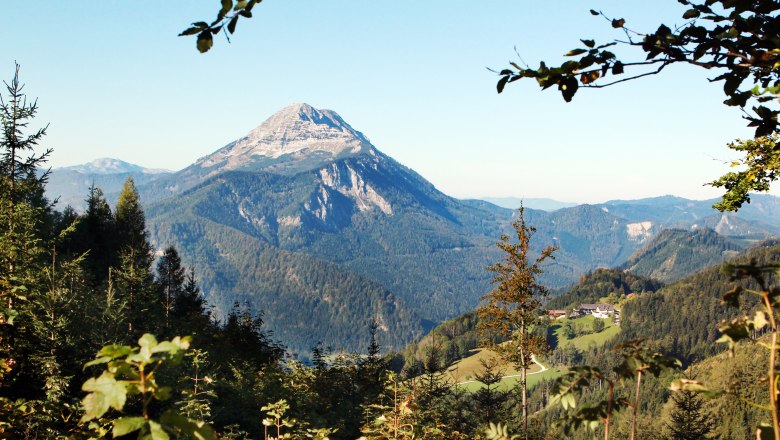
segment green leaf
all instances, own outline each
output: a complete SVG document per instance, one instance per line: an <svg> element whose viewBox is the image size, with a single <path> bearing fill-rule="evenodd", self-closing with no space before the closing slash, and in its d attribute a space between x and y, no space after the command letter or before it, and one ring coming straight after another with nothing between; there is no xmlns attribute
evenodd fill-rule
<svg viewBox="0 0 780 440"><path fill-rule="evenodd" d="M217 440L217 436L214 430L209 425L202 421L193 420L178 414L176 412L169 410L164 413L161 417L161 422L167 426L175 428L185 434L187 438L193 438L199 440Z"/></svg>
<svg viewBox="0 0 780 440"><path fill-rule="evenodd" d="M14 320L19 314L19 312L15 309L9 308L7 308L3 311L4 313L5 324L12 325Z"/></svg>
<svg viewBox="0 0 780 440"><path fill-rule="evenodd" d="M591 9L590 11L591 15L596 16L600 15L598 11Z"/></svg>
<svg viewBox="0 0 780 440"><path fill-rule="evenodd" d="M227 26L228 32L232 35L235 31L236 27L239 17L239 15L235 15L230 21Z"/></svg>
<svg viewBox="0 0 780 440"><path fill-rule="evenodd" d="M213 45L213 38L211 32L205 31L198 34L197 41L197 48L200 53L204 53L211 49Z"/></svg>
<svg viewBox="0 0 780 440"><path fill-rule="evenodd" d="M568 51L564 56L576 56L584 53L588 51L585 49L579 48Z"/></svg>
<svg viewBox="0 0 780 440"><path fill-rule="evenodd" d="M498 81L497 86L497 91L499 94L503 92L505 86L510 77L511 76L504 76Z"/></svg>
<svg viewBox="0 0 780 440"><path fill-rule="evenodd" d="M138 430L142 428L146 424L146 420L142 417L123 417L114 421L113 426L112 435L116 438Z"/></svg>
<svg viewBox="0 0 780 440"><path fill-rule="evenodd" d="M224 18L227 14L229 12L233 9L233 1L231 0L221 0L221 6L222 6L218 14L217 19L214 23L218 22Z"/></svg>
<svg viewBox="0 0 780 440"><path fill-rule="evenodd" d="M559 88L565 101L570 102L575 94L579 86L577 79L574 76L568 77L559 84Z"/></svg>
<svg viewBox="0 0 780 440"><path fill-rule="evenodd" d="M180 350L179 346L169 341L164 341L160 343L151 347L151 353L155 354L158 353L174 353Z"/></svg>
<svg viewBox="0 0 780 440"><path fill-rule="evenodd" d="M139 339L138 343L140 347L148 347L152 348L158 344L157 340L154 335L147 333L140 338Z"/></svg>
<svg viewBox="0 0 780 440"><path fill-rule="evenodd" d="M722 302L727 305L733 307L738 308L740 304L739 301L741 293L745 290L741 286L737 285L731 290L725 293L722 298ZM723 267L728 267L727 265Z"/></svg>
<svg viewBox="0 0 780 440"><path fill-rule="evenodd" d="M84 364L84 368L85 368L96 365L107 363L112 360L113 360L113 357L107 356L103 356L91 361Z"/></svg>
<svg viewBox="0 0 780 440"><path fill-rule="evenodd" d="M593 40L581 39L580 41L584 44L589 48L593 48L595 45L595 41Z"/></svg>
<svg viewBox="0 0 780 440"><path fill-rule="evenodd" d="M696 18L700 16L700 11L699 11L695 9L689 9L683 14L682 18L687 19L691 19Z"/></svg>
<svg viewBox="0 0 780 440"><path fill-rule="evenodd" d="M154 421L150 420L149 422L149 430L147 434L141 438L145 440L169 440L170 438L162 426L158 423Z"/></svg>
<svg viewBox="0 0 780 440"><path fill-rule="evenodd" d="M202 30L202 28L196 27L191 27L181 32L178 36L187 36L194 35L198 33Z"/></svg>
<svg viewBox="0 0 780 440"><path fill-rule="evenodd" d="M754 328L757 330L761 329L766 326L769 322L767 319L767 314L763 311L759 310L758 312L757 310L753 320Z"/></svg>
<svg viewBox="0 0 780 440"><path fill-rule="evenodd" d="M160 387L154 390L153 393L155 399L162 401L170 399L171 395L172 395L172 391L171 387L165 386L164 387Z"/></svg>
<svg viewBox="0 0 780 440"><path fill-rule="evenodd" d="M98 418L104 415L110 407L120 411L123 408L126 401L127 391L127 382L123 381L117 381L112 374L108 372L104 372L99 378L91 378L86 381L81 389L89 393L82 401L85 413L81 420L83 422Z"/></svg>
<svg viewBox="0 0 780 440"><path fill-rule="evenodd" d="M116 358L125 356L129 354L133 351L133 347L116 344L111 344L113 345L104 346L99 352L100 355L109 356Z"/></svg>

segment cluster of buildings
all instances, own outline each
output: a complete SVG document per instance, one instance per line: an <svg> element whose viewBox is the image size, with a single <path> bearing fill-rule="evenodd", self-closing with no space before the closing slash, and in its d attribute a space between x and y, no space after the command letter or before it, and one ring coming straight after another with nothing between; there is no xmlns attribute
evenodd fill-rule
<svg viewBox="0 0 780 440"><path fill-rule="evenodd" d="M610 304L598 303L600 304L581 304L573 309L569 313L565 310L547 310L547 316L551 319L558 319L567 317L574 318L589 315L599 318L606 319L614 316L618 320L621 312Z"/></svg>

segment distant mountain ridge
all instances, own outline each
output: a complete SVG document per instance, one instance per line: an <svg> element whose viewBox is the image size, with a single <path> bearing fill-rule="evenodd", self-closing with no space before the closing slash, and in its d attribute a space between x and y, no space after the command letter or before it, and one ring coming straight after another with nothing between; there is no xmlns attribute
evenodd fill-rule
<svg viewBox="0 0 780 440"><path fill-rule="evenodd" d="M150 174L169 174L173 171L162 169L146 168L117 159L111 158L100 158L87 163L57 168L54 170L75 171L84 174L118 174L127 173Z"/></svg>
<svg viewBox="0 0 780 440"><path fill-rule="evenodd" d="M668 228L692 229L699 228L710 228L723 235L737 236L754 235L757 241L780 233L780 198L766 194L751 194L751 204L746 204L738 213L718 212L711 207L719 199L701 200L691 200L670 195L636 200L615 200L596 205L617 216L632 222L650 222L656 229L655 233Z"/></svg>
<svg viewBox="0 0 780 440"><path fill-rule="evenodd" d="M577 206L577 203L563 202L548 198L531 198L509 197L483 197L480 199L489 202L501 207L511 209L518 209L522 205L527 208L536 209L550 212L555 210Z"/></svg>
<svg viewBox="0 0 780 440"><path fill-rule="evenodd" d="M126 179L131 176L139 186L171 174L168 170L149 168L112 158L101 158L84 164L54 168L51 171L46 189L46 196L51 200L57 200L57 209L64 209L67 205L82 213L86 206L86 200L89 187L93 185L100 187L111 204L114 203Z"/></svg>

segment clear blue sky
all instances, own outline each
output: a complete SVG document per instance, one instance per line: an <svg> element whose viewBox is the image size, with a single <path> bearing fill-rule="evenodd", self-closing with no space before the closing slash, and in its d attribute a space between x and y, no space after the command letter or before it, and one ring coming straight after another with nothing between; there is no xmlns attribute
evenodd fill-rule
<svg viewBox="0 0 780 440"><path fill-rule="evenodd" d="M719 191L701 185L728 170L722 161L732 157L724 145L734 138L751 136L737 110L723 106L722 84L708 84L706 72L683 67L671 68L663 75L602 90L583 90L567 105L556 91L539 91L535 84L518 82L499 96L495 91L496 77L485 67L501 68L515 58L513 46L531 66L541 59L557 61L582 38L607 38L615 35L606 23L588 13L589 8L601 9L639 30L653 30L660 22L679 23L682 7L675 0L570 1L473 0L467 1L267 0L256 8L254 19L241 21L230 45L220 35L210 53L198 54L194 39L175 36L192 21L214 17L218 0L48 1L13 1L5 3L0 21L0 78L9 79L16 59L30 95L39 98L39 121L51 123L46 145L54 148L53 167L81 163L100 157L114 157L149 167L179 169L246 133L280 108L297 101L335 110L381 150L422 174L444 192L457 197L500 196L549 197L565 201L588 202L671 194L692 198L716 197Z"/></svg>

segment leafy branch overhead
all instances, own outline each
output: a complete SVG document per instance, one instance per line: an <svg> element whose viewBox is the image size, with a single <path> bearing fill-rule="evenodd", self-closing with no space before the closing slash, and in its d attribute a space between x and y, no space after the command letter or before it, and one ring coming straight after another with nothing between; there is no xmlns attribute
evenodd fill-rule
<svg viewBox="0 0 780 440"><path fill-rule="evenodd" d="M686 23L673 29L663 23L652 33L640 33L628 27L625 19L610 18L600 11L590 10L592 15L603 17L616 29L621 31L625 38L598 45L594 40L582 39L582 46L571 50L564 56L580 58L566 61L558 66L550 67L544 62L536 69L510 62L511 68L501 70L497 89L500 94L507 84L525 78L535 79L543 90L556 85L566 102L570 101L580 87L600 88L658 73L671 64L683 63L713 70L719 73L709 81L722 82L726 97L724 104L743 108L752 103L752 113L745 116L750 126L756 128L756 136L763 136L776 132L779 110L764 106L770 102L776 103L780 87L778 72L780 65L780 40L777 36L780 25L780 3L768 0L753 1L709 0L702 4L678 0L689 8L682 16ZM610 50L613 46L638 48L645 54L645 59L623 60Z"/></svg>
<svg viewBox="0 0 780 440"><path fill-rule="evenodd" d="M727 189L722 200L713 206L720 211L736 211L746 202L750 202L749 191L760 191L764 192L769 190L771 182L780 177L780 151L777 147L778 135L771 135L743 141L739 140L728 144L729 149L741 153L744 157L731 163L731 167L740 167L744 169L729 172L709 184L715 187L721 187Z"/></svg>
<svg viewBox="0 0 780 440"><path fill-rule="evenodd" d="M656 74L673 64L687 64L714 71L710 82L722 83L726 105L740 108L749 127L754 127L757 146L733 144L728 147L746 153L747 157L734 166L747 165L747 171L727 174L709 185L726 188L723 200L715 205L715 209L735 211L750 200L748 191L767 191L771 182L777 179L777 155L774 135L778 130L780 80L780 2L769 0L744 1L730 0L707 0L703 3L677 0L688 8L682 15L685 24L672 28L662 23L653 33L642 33L628 27L625 19L610 18L601 11L591 10L591 14L606 19L622 36L604 44L588 39L581 39L582 46L569 51L564 56L574 58L551 68L544 61L535 69L512 62L509 68L500 71L497 89L500 94L508 84L526 78L535 79L543 90L556 85L566 102L570 102L580 88L602 88ZM623 59L613 52L624 48L629 52L637 49L645 58Z"/></svg>
<svg viewBox="0 0 780 440"><path fill-rule="evenodd" d="M221 5L215 20L210 23L203 21L199 21L194 23L188 28L180 33L179 36L197 36L197 48L199 52L204 53L211 49L213 45L213 36L218 34L221 31L225 32L225 36L229 39L228 34L233 34L241 17L248 18L252 18L252 9L263 0L241 0L237 1L229 0L220 0Z"/></svg>

